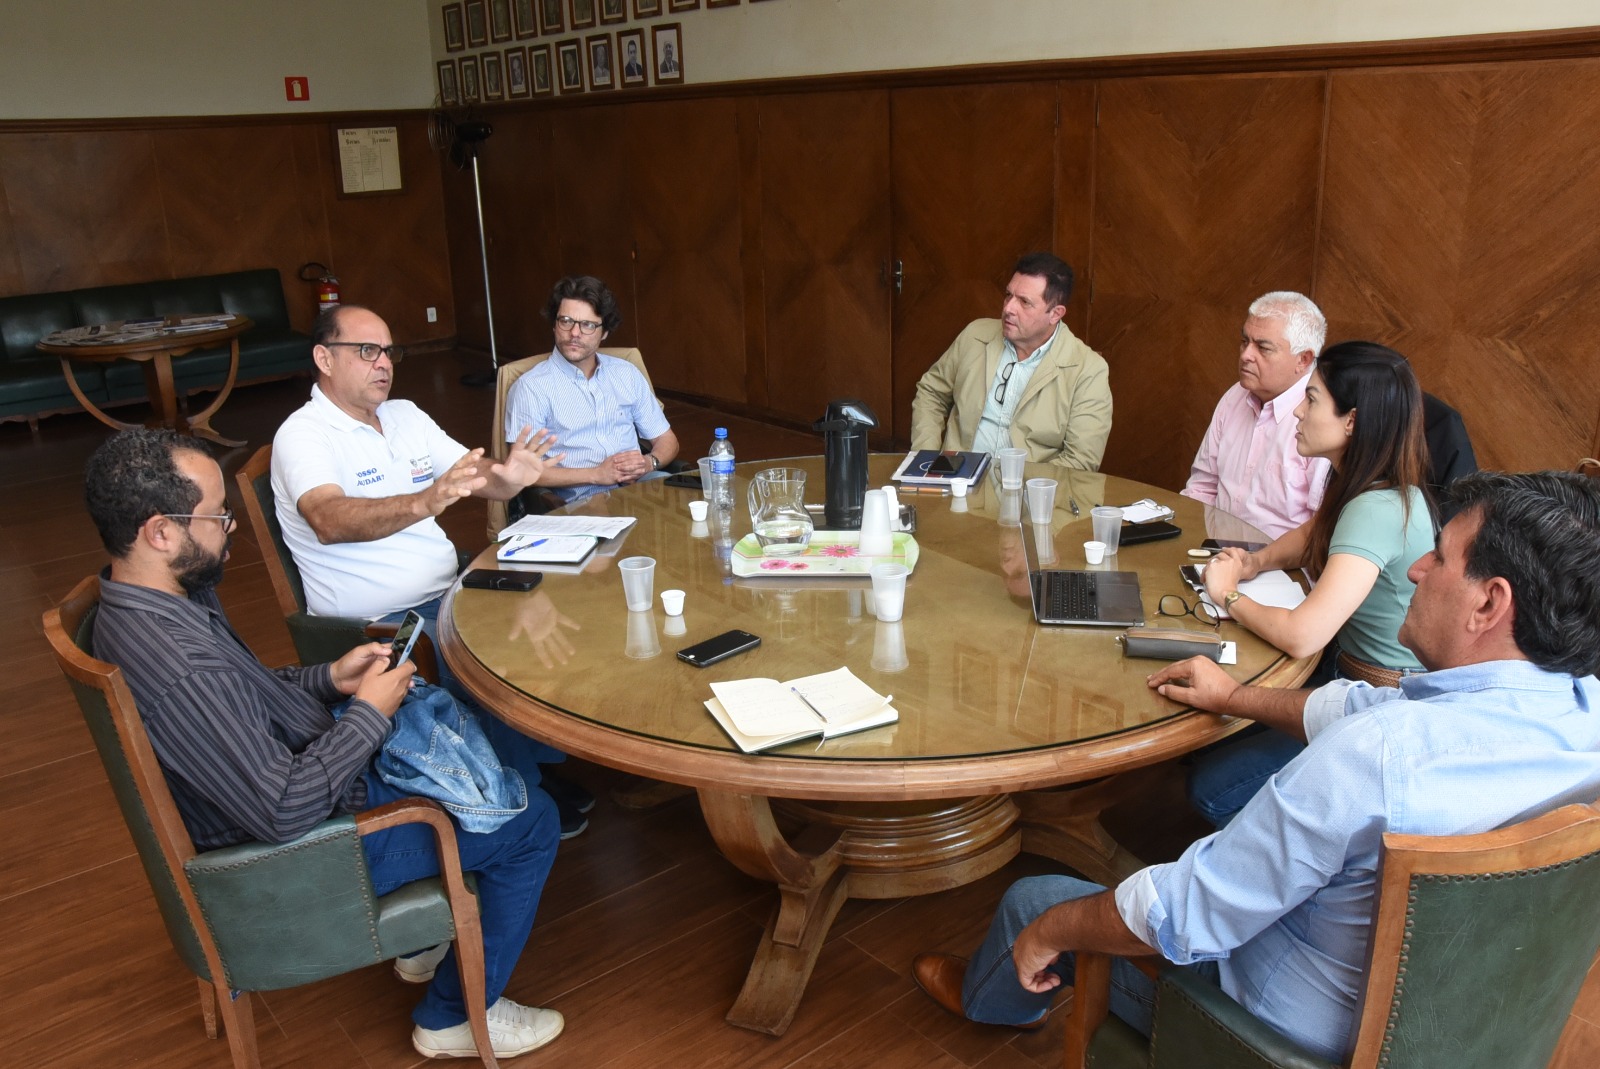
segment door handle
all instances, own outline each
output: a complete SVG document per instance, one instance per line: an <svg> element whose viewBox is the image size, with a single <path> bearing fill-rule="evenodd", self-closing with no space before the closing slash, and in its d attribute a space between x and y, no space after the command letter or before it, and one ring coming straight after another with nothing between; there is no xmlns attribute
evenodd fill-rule
<svg viewBox="0 0 1600 1069"><path fill-rule="evenodd" d="M897 296L901 294L903 290L904 274L904 266L903 261L896 259L894 269L894 291Z"/></svg>

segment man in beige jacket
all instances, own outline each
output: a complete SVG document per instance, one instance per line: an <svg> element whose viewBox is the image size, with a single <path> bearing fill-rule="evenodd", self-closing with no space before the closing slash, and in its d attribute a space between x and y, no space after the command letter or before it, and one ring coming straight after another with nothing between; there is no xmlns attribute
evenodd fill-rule
<svg viewBox="0 0 1600 1069"><path fill-rule="evenodd" d="M1012 445L1027 450L1029 461L1082 470L1098 470L1112 422L1112 403L1106 362L1061 323L1074 281L1071 267L1051 253L1032 253L1019 260L1006 291L1001 319L979 319L970 324L919 381L913 403L912 448L993 452Z"/></svg>

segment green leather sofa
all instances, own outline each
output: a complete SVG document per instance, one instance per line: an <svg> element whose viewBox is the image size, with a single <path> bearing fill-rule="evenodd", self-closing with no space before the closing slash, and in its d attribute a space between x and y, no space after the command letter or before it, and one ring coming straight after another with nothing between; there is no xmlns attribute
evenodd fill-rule
<svg viewBox="0 0 1600 1069"><path fill-rule="evenodd" d="M276 268L265 268L213 275L0 298L0 421L34 420L53 413L81 410L63 378L58 359L36 351L36 342L58 329L118 320L181 313L233 312L250 318L255 325L241 336L238 382L246 383L312 372L310 336L291 329L281 278ZM145 398L142 367L128 360L107 364L74 366L75 376L87 396L97 404L116 404ZM178 394L220 387L225 380L230 356L226 348L200 351L173 361Z"/></svg>

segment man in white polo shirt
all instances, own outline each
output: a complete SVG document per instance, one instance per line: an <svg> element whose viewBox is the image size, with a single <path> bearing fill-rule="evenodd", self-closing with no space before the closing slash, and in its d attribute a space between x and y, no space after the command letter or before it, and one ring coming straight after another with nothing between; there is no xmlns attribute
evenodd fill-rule
<svg viewBox="0 0 1600 1069"><path fill-rule="evenodd" d="M561 441L565 454L559 465L547 467L538 484L568 502L599 489L656 477L677 454L680 446L645 376L628 361L598 353L599 346L621 321L616 302L606 285L592 276L563 277L553 289L544 313L554 332L555 348L548 360L536 365L516 381L507 398L504 434L510 443L530 424L548 428ZM640 438L649 443L648 451L639 450Z"/></svg>

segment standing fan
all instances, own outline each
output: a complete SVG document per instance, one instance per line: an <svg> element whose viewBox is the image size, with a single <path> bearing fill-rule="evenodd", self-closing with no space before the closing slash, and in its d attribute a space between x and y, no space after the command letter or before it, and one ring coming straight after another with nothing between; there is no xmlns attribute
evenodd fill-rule
<svg viewBox="0 0 1600 1069"><path fill-rule="evenodd" d="M457 124L446 112L436 111L432 115L429 127L429 142L434 151L447 151L450 161L460 170L465 170L470 160L472 170L483 273L491 368L488 372L469 372L461 376L461 384L471 386L493 386L497 380L498 364L485 227L478 159L482 144L494 131L490 124L469 118Z"/></svg>

